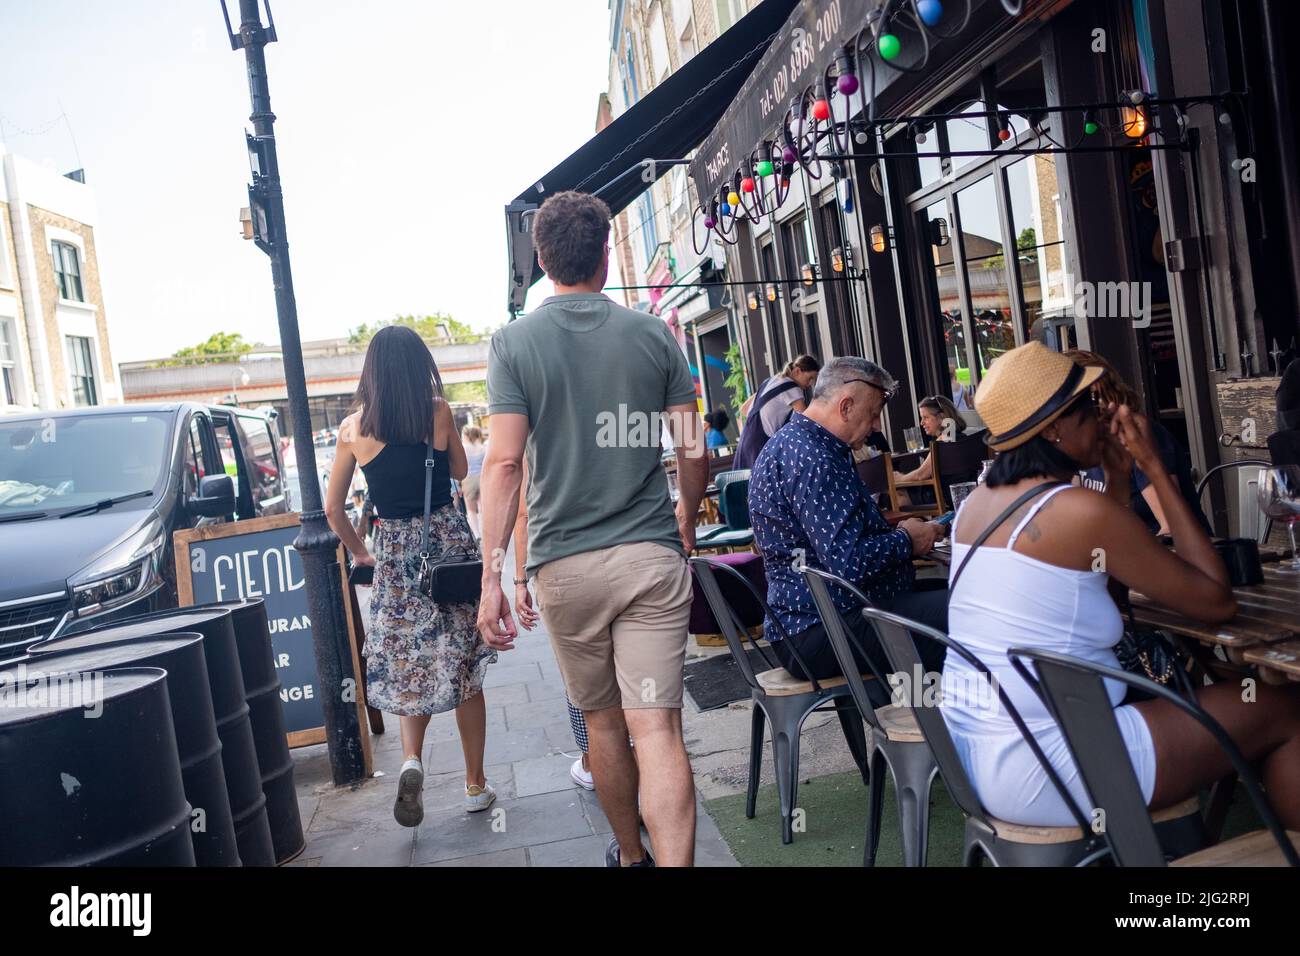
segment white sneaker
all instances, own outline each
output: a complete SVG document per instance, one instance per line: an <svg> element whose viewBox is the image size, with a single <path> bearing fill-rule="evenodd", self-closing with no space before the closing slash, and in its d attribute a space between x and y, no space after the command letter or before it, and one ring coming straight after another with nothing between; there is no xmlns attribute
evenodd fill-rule
<svg viewBox="0 0 1300 956"><path fill-rule="evenodd" d="M399 824L406 827L417 827L423 820L422 791L424 774L421 761L417 758L412 758L405 761L399 774L397 799L394 805L394 817Z"/></svg>
<svg viewBox="0 0 1300 956"><path fill-rule="evenodd" d="M582 759L578 758L571 766L570 775L573 781L579 786L589 791L594 791L595 788L593 776L589 770L584 769Z"/></svg>
<svg viewBox="0 0 1300 956"><path fill-rule="evenodd" d="M485 782L483 787L474 786L466 788L464 803L467 812L480 812L489 808L496 798L496 792L490 784Z"/></svg>

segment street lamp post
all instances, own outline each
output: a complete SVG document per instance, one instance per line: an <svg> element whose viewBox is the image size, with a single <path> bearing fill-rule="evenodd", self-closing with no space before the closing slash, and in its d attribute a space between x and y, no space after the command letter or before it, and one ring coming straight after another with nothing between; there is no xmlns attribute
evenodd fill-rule
<svg viewBox="0 0 1300 956"><path fill-rule="evenodd" d="M254 176L249 192L253 239L270 259L298 473L304 476L317 475L303 360L291 274L281 184L279 174L265 57L265 45L276 40L273 17L267 4L269 26L263 27L258 0L239 0L240 21L238 34L231 31L226 2L221 2L233 50L244 49L251 95L253 134L246 136ZM344 615L340 568L336 559L338 540L326 521L318 482L306 479L301 486L301 531L294 544L302 558L308 595L317 673L333 782L337 785L359 781L364 775L364 759L355 697L358 675L353 674Z"/></svg>

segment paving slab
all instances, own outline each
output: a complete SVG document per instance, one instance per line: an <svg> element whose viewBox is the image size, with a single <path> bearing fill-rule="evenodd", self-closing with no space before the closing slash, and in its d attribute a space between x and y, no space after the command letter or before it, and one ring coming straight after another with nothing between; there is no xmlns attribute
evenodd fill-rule
<svg viewBox="0 0 1300 956"><path fill-rule="evenodd" d="M508 731L497 734L488 734L485 747L485 765L508 763L547 753L551 749L545 733L540 727L514 731ZM463 753L459 739L443 741L434 741L427 744L425 750L424 765L426 773L437 774L465 769Z"/></svg>
<svg viewBox="0 0 1300 956"><path fill-rule="evenodd" d="M529 865L529 848L520 847L472 856L415 865L429 867L525 867Z"/></svg>
<svg viewBox="0 0 1300 956"><path fill-rule="evenodd" d="M562 754L553 754L545 756L536 757L514 762L512 766L516 786L515 795L522 797L561 791L575 791L579 789L570 776L570 769L574 759Z"/></svg>
<svg viewBox="0 0 1300 956"><path fill-rule="evenodd" d="M592 835L591 831L577 794L560 792L534 795L496 803L489 811L475 814L454 811L428 814L418 830L413 860L417 864L461 858Z"/></svg>

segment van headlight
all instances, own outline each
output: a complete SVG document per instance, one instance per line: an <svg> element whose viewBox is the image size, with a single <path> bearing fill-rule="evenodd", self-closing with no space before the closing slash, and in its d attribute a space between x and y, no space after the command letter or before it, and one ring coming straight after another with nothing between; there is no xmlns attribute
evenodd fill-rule
<svg viewBox="0 0 1300 956"><path fill-rule="evenodd" d="M74 615L81 617L107 610L155 586L158 579L158 566L165 539L165 533L159 523L152 522L74 576L69 582L73 592Z"/></svg>

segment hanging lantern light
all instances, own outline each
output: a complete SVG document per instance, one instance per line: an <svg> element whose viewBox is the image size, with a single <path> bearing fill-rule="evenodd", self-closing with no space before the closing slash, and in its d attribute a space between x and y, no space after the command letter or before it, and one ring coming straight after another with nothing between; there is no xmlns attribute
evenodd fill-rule
<svg viewBox="0 0 1300 956"><path fill-rule="evenodd" d="M783 161L788 164L793 164L798 158L797 154L793 148L787 145L783 148L782 155Z"/></svg>
<svg viewBox="0 0 1300 956"><path fill-rule="evenodd" d="M731 204L725 202L720 205L720 214L725 217L732 214L733 208Z"/></svg>
<svg viewBox="0 0 1300 956"><path fill-rule="evenodd" d="M757 311L759 307L759 299L757 293L751 290L747 295L747 304L750 311Z"/></svg>
<svg viewBox="0 0 1300 956"><path fill-rule="evenodd" d="M913 138L915 143L919 145L923 145L927 139L926 129L918 124L913 126Z"/></svg>
<svg viewBox="0 0 1300 956"><path fill-rule="evenodd" d="M1007 117L1003 114L999 114L998 121L997 137L1000 142L1008 142L1012 137L1012 135Z"/></svg>
<svg viewBox="0 0 1300 956"><path fill-rule="evenodd" d="M815 119L819 121L825 121L830 118L831 112L829 102L824 98L819 98L814 102L812 112Z"/></svg>
<svg viewBox="0 0 1300 956"><path fill-rule="evenodd" d="M880 55L884 60L889 61L896 59L901 51L901 42L897 36L891 33L885 33L880 35L877 41L877 47Z"/></svg>
<svg viewBox="0 0 1300 956"><path fill-rule="evenodd" d="M831 253L831 260L832 270L837 273L844 273L846 260L845 251L840 247L835 247Z"/></svg>
<svg viewBox="0 0 1300 956"><path fill-rule="evenodd" d="M813 286L816 276L816 267L810 263L804 263L801 267L801 275L804 286Z"/></svg>
<svg viewBox="0 0 1300 956"><path fill-rule="evenodd" d="M775 283L768 283L766 286L766 297L769 302L775 302L777 298L777 288Z"/></svg>
<svg viewBox="0 0 1300 956"><path fill-rule="evenodd" d="M1128 137L1135 139L1141 139L1147 132L1147 120L1144 110L1139 106L1121 108L1121 128Z"/></svg>
<svg viewBox="0 0 1300 956"><path fill-rule="evenodd" d="M889 247L889 235L883 225L878 224L871 227L869 233L872 250L877 253L884 253Z"/></svg>
<svg viewBox="0 0 1300 956"><path fill-rule="evenodd" d="M950 241L949 230L947 221L943 218L937 218L930 221L931 239L932 245L940 247L948 245Z"/></svg>

